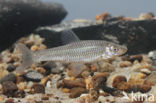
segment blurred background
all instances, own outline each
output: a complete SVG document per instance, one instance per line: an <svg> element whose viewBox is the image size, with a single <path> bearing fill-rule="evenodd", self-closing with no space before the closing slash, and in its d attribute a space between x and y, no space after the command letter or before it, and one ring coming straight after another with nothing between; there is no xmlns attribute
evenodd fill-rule
<svg viewBox="0 0 156 103"><path fill-rule="evenodd" d="M117 16L122 15L130 17L138 17L140 14L141 13L154 12L152 13L156 14L156 8L155 3L156 5L156 0L43 0L41 1L50 2L57 2L63 4L65 8L68 12L68 14L65 20L68 21L79 18L79 19L81 18L90 19L94 20L95 16L104 12L109 12L113 16Z"/></svg>

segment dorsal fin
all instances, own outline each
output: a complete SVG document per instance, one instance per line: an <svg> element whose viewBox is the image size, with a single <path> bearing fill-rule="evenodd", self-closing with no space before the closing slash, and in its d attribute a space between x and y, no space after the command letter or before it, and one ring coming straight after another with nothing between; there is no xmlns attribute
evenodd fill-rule
<svg viewBox="0 0 156 103"><path fill-rule="evenodd" d="M63 44L68 44L73 42L80 41L80 40L76 34L70 29L68 29L64 30L61 34L61 39Z"/></svg>

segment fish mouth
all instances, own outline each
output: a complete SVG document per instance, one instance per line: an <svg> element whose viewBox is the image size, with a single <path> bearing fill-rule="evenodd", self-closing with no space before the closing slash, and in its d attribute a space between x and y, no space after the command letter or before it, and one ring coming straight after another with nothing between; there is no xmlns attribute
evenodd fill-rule
<svg viewBox="0 0 156 103"><path fill-rule="evenodd" d="M122 53L119 55L124 55L128 50L129 49L125 46L122 46Z"/></svg>

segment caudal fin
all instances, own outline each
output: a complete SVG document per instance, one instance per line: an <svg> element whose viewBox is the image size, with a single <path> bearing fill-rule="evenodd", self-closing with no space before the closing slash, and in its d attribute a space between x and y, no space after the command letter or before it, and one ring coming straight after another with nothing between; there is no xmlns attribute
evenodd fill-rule
<svg viewBox="0 0 156 103"><path fill-rule="evenodd" d="M15 45L17 46L16 47L22 52L22 64L18 67L16 68L16 72L19 73L23 73L25 69L32 65L34 62L32 57L33 53L33 52L28 49L24 44L19 43Z"/></svg>

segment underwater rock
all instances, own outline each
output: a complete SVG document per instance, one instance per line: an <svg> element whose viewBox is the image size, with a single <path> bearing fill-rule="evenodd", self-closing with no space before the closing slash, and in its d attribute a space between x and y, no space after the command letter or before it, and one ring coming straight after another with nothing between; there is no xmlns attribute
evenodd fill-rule
<svg viewBox="0 0 156 103"><path fill-rule="evenodd" d="M156 35L155 37L156 31L154 27L156 26L156 20L145 20L125 21L121 21L117 19L114 19L114 21L113 18L104 21L103 24L97 24L90 22L66 22L57 25L44 27L39 28L34 32L37 33L43 37L46 38L45 43L48 47L51 47L63 45L61 43L60 37L61 31L66 30L64 29L69 28L73 29L73 30L81 40L105 40L125 45L128 47L128 52L129 54L133 54L146 53L152 50L156 49L155 45Z"/></svg>
<svg viewBox="0 0 156 103"><path fill-rule="evenodd" d="M67 71L68 75L72 77L72 76L75 77L81 76L80 75L84 70L88 70L89 69L85 64L79 63L72 63L68 65L68 73Z"/></svg>
<svg viewBox="0 0 156 103"><path fill-rule="evenodd" d="M35 29L40 26L51 25L59 23L62 19L66 16L67 12L61 4L55 3L48 3L42 2L39 0L31 1L33 0L2 0L0 4L0 26L0 48L1 46L0 51L5 49L10 46L17 40L21 37L30 33Z"/></svg>
<svg viewBox="0 0 156 103"><path fill-rule="evenodd" d="M2 84L3 90L3 94L7 95L8 97L12 96L10 97L14 96L14 94L18 89L17 85L11 81L7 81Z"/></svg>
<svg viewBox="0 0 156 103"><path fill-rule="evenodd" d="M115 67L110 64L110 63L102 61L100 61L99 63L98 61L99 69L96 71L101 72L113 72L115 69Z"/></svg>
<svg viewBox="0 0 156 103"><path fill-rule="evenodd" d="M79 79L75 80L64 80L66 79L63 80L64 86L65 87L71 88L76 87L80 87L84 88L85 86L85 84L83 80L77 80Z"/></svg>
<svg viewBox="0 0 156 103"><path fill-rule="evenodd" d="M152 51L151 50L148 54L148 58L149 57L156 61L156 50Z"/></svg>
<svg viewBox="0 0 156 103"><path fill-rule="evenodd" d="M11 73L7 75L0 79L0 83L6 82L9 81L15 82L17 78L15 74L13 73Z"/></svg>
<svg viewBox="0 0 156 103"><path fill-rule="evenodd" d="M31 92L34 93L45 93L45 87L43 85L39 84L34 84L31 89L32 89Z"/></svg>
<svg viewBox="0 0 156 103"><path fill-rule="evenodd" d="M8 71L11 72L15 70L16 68L17 67L12 64L9 64L7 68Z"/></svg>
<svg viewBox="0 0 156 103"><path fill-rule="evenodd" d="M156 71L153 72L146 78L145 83L151 84L152 85L156 85Z"/></svg>
<svg viewBox="0 0 156 103"><path fill-rule="evenodd" d="M84 88L80 87L75 87L76 88L72 88L70 91L70 93L69 97L71 98L75 98L79 97L82 93L86 93L88 91Z"/></svg>
<svg viewBox="0 0 156 103"><path fill-rule="evenodd" d="M28 71L24 76L26 79L30 81L34 81L38 82L44 77L41 73L31 70L32 71Z"/></svg>

